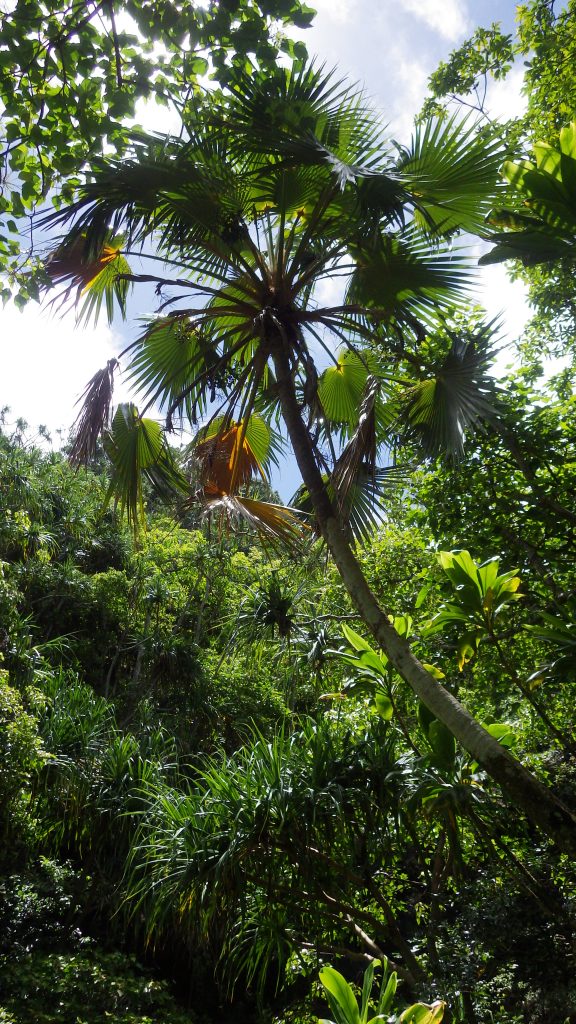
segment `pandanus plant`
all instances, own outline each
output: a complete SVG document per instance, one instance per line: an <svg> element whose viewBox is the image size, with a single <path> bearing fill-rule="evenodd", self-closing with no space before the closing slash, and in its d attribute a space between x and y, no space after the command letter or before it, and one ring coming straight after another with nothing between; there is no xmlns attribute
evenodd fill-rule
<svg viewBox="0 0 576 1024"><path fill-rule="evenodd" d="M496 415L493 384L486 374L490 332L454 337L449 351L438 353L428 339L436 323L464 303L469 271L452 243L457 230L480 231L491 204L501 156L495 145L480 140L473 127L450 120L418 127L410 147L392 149L362 95L314 66L298 64L267 78L238 76L228 97L209 96L186 107L181 138L135 135L131 155L123 161L101 160L74 202L49 217L50 227L68 227L58 246L60 266L66 252L78 255L77 282L88 303L96 286L97 299L125 306L125 284L154 286L158 300L157 314L128 349L128 374L142 397L144 409L120 407L108 435L116 494L136 519L141 502L139 471L165 486L188 487L155 420L143 416L150 406L163 410L168 431L180 420L192 426L222 417L209 458L205 433L198 441L205 465L213 465L224 447L228 455L228 497L239 503L250 424L255 414L276 427L282 419L300 471L315 530L323 536L359 613L394 666L428 708L534 820L571 851L575 848L574 818L466 712L443 685L419 663L377 603L360 568L350 536L353 492L378 501L389 449L403 433L424 441L426 452L460 452L467 428ZM88 410L97 390L92 416L81 416L73 454L84 458L111 409L101 389L112 376L110 367L87 391ZM299 521L287 510L279 530L296 536Z"/></svg>

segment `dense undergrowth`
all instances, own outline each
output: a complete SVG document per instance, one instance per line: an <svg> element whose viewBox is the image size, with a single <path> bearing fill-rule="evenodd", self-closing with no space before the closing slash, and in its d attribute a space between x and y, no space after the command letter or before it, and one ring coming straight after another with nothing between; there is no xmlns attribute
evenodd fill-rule
<svg viewBox="0 0 576 1024"><path fill-rule="evenodd" d="M448 1001L445 1019L476 1024L559 1023L576 1018L573 974L574 866L524 820L438 722L429 716L377 652L373 652L320 545L296 559L270 558L252 542L190 528L150 502L148 531L137 546L112 510L103 511L106 483L100 466L74 474L60 454L43 454L7 428L0 438L0 965L0 1020L8 1024L90 1024L109 1019L126 1024L248 1020L312 1020L327 1013L317 984L319 967L328 962L357 982L370 956L388 956L399 975L398 1008L417 999ZM449 473L430 468L390 500L389 517L361 554L369 581L424 660L485 724L569 803L576 803L571 689L574 667L572 535L536 496L522 495L516 515L492 502L477 529L487 491L460 500L458 519L445 497ZM552 428L564 432L565 452L573 443L561 400L530 432L536 447ZM492 556L489 597L469 589L477 564ZM470 547L471 561L437 561L437 548ZM566 463L557 468L565 492L571 487ZM458 472L471 474L481 446ZM526 557L528 530L535 557Z"/></svg>

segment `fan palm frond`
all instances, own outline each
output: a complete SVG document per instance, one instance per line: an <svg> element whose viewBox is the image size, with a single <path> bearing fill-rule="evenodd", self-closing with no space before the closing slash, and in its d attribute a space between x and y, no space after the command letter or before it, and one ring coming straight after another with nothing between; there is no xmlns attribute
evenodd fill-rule
<svg viewBox="0 0 576 1024"><path fill-rule="evenodd" d="M248 234L242 218L251 212L252 197L248 188L226 163L207 158L205 154L195 155L183 141L175 140L160 145L157 138L141 136L136 143L134 157L124 161L101 161L94 164L94 179L81 187L79 198L69 206L44 218L43 223L49 227L74 223L66 238L73 244L78 237L83 237L86 257L90 259L100 252L110 234L124 233L127 248L132 248L154 234L167 252L180 251L184 244L190 248L209 239L213 242L214 259L223 258Z"/></svg>
<svg viewBox="0 0 576 1024"><path fill-rule="evenodd" d="M248 485L257 475L266 480L268 467L272 464L278 465L278 458L283 448L282 439L259 415L252 415L246 421L234 422L225 417L217 417L206 427L201 429L190 450L200 468L200 479L206 495L230 495L240 487Z"/></svg>
<svg viewBox="0 0 576 1024"><path fill-rule="evenodd" d="M466 431L481 421L494 421L498 415L498 391L495 381L487 372L494 353L492 347L493 325L489 324L470 339L454 337L451 350L431 376L408 389L401 404L400 416L407 436L417 440L422 446L427 455L434 456L442 454L458 459L463 454Z"/></svg>
<svg viewBox="0 0 576 1024"><path fill-rule="evenodd" d="M112 465L112 470L107 500L113 497L127 517L128 521L136 533L145 526L145 512L143 492L143 482L146 478L158 492L173 496L183 496L189 493L189 485L177 467L160 427L156 421L140 417L135 405L123 403L118 406L109 431L104 440L105 449Z"/></svg>
<svg viewBox="0 0 576 1024"><path fill-rule="evenodd" d="M453 116L447 120L432 120L417 126L410 147L402 151L397 167L397 172L411 196L417 212L417 219L423 227L448 235L456 229L483 233L486 218L493 203L504 152L500 141L495 138L488 140L479 131L476 123Z"/></svg>
<svg viewBox="0 0 576 1024"><path fill-rule="evenodd" d="M289 69L279 69L276 76L257 80L247 75L238 76L235 83L234 118L234 137L239 147L245 139L254 154L275 155L285 163L307 164L325 166L338 189L381 166L386 144L378 120L370 109L361 90L336 78L336 73L311 63L295 64Z"/></svg>
<svg viewBox="0 0 576 1024"><path fill-rule="evenodd" d="M203 325L190 319L187 315L178 313L152 320L140 338L131 346L132 357L128 372L128 376L147 403L155 402L161 410L168 409L172 415L177 409L193 423L200 416L206 413L209 399L220 382L224 383L224 377L218 378L219 360L214 347L205 340Z"/></svg>
<svg viewBox="0 0 576 1024"><path fill-rule="evenodd" d="M78 319L97 321L102 304L105 301L108 321L112 323L115 303L124 319L126 310L126 301L130 285L126 275L130 275L130 265L122 253L119 239L107 239L96 253L87 254L85 237L79 234L70 242L63 243L46 259L45 270L52 283L65 285L63 289L49 303L63 309L72 304L78 306L83 296L85 300L78 313Z"/></svg>
<svg viewBox="0 0 576 1024"><path fill-rule="evenodd" d="M231 530L243 523L258 536L262 544L274 548L282 547L293 549L300 547L309 529L299 510L290 507L262 501L237 494L221 494L212 498L208 492L202 504L206 512L217 519L221 529Z"/></svg>
<svg viewBox="0 0 576 1024"><path fill-rule="evenodd" d="M439 312L462 304L465 289L471 279L465 263L453 250L448 248L431 251L430 246L417 238L413 231L400 235L381 236L377 244L369 248L362 246L352 250L356 265L348 286L346 303L364 308L371 317L386 324L394 322L411 324L415 320L433 324Z"/></svg>
<svg viewBox="0 0 576 1024"><path fill-rule="evenodd" d="M328 474L323 477L329 496L337 508L342 522L349 530L354 540L361 542L369 538L384 520L386 513L386 495L402 486L406 482L410 467L376 467L361 463L357 469L355 478L349 483L345 501L338 502L338 496ZM307 487L303 484L290 500L290 506L309 516L313 516L313 505Z"/></svg>
<svg viewBox="0 0 576 1024"><path fill-rule="evenodd" d="M339 351L335 365L325 368L318 381L318 396L324 416L332 423L347 427L351 430L355 429L358 422L360 406L369 374L376 373L378 368L376 355L368 351L358 352L350 349Z"/></svg>

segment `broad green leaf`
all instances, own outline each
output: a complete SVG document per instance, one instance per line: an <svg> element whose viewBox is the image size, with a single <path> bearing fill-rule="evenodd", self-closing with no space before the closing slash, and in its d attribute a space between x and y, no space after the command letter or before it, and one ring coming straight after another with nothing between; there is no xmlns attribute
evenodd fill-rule
<svg viewBox="0 0 576 1024"><path fill-rule="evenodd" d="M357 1001L349 984L337 970L328 965L319 972L320 980L333 1002L339 1009L342 1020L346 1024L360 1024L360 1016Z"/></svg>
<svg viewBox="0 0 576 1024"><path fill-rule="evenodd" d="M443 569L453 582L457 585L465 585L471 583L478 589L478 580L476 566L468 551L464 550L450 552L439 552L438 558Z"/></svg>
<svg viewBox="0 0 576 1024"><path fill-rule="evenodd" d="M420 589L416 598L415 605L415 610L419 609L434 586L433 582L425 583Z"/></svg>
<svg viewBox="0 0 576 1024"><path fill-rule="evenodd" d="M399 1016L399 1024L439 1024L443 1019L446 1004L440 1000L430 1005L419 1003L409 1007Z"/></svg>
<svg viewBox="0 0 576 1024"><path fill-rule="evenodd" d="M378 1010L380 1015L390 1013L397 990L398 981L396 972L391 972L385 987L381 993L378 1004Z"/></svg>
<svg viewBox="0 0 576 1024"><path fill-rule="evenodd" d="M569 193L572 203L576 202L576 123L572 122L570 125L562 127L560 131L560 165L562 180L568 194Z"/></svg>
<svg viewBox="0 0 576 1024"><path fill-rule="evenodd" d="M385 656L380 656L373 650L371 649L360 653L359 663L361 667L369 669L381 676L385 675L386 671L387 660Z"/></svg>
<svg viewBox="0 0 576 1024"><path fill-rule="evenodd" d="M369 1010L370 1000L374 978L375 968L380 965L380 960L372 960L369 964L364 973L362 989L361 1005L360 1024L367 1024L367 1019Z"/></svg>
<svg viewBox="0 0 576 1024"><path fill-rule="evenodd" d="M533 151L538 170L549 174L560 182L562 181L561 160L561 154L550 145L546 143L538 143L533 146Z"/></svg>
<svg viewBox="0 0 576 1024"><path fill-rule="evenodd" d="M389 697L382 691L377 691L374 695L374 703L379 716L386 721L390 721L393 716L393 704Z"/></svg>
<svg viewBox="0 0 576 1024"><path fill-rule="evenodd" d="M423 666L429 674L433 676L437 680L441 680L445 678L445 673L435 666L426 662L422 662Z"/></svg>
<svg viewBox="0 0 576 1024"><path fill-rule="evenodd" d="M457 645L458 663L459 670L462 671L467 663L476 655L481 638L481 635L477 632L467 632L459 640Z"/></svg>
<svg viewBox="0 0 576 1024"><path fill-rule="evenodd" d="M515 746L517 739L517 735L511 726L506 723L490 723L483 726L488 733L499 741L502 746L509 749Z"/></svg>
<svg viewBox="0 0 576 1024"><path fill-rule="evenodd" d="M371 646L368 642L349 626L345 623L341 623L341 629L344 636L348 643L354 650L361 651L371 651L373 650Z"/></svg>
<svg viewBox="0 0 576 1024"><path fill-rule="evenodd" d="M430 721L428 732L428 739L433 750L435 758L440 766L448 769L453 765L456 753L456 742L453 736L444 724L437 720Z"/></svg>
<svg viewBox="0 0 576 1024"><path fill-rule="evenodd" d="M397 633L401 636L407 638L409 637L412 631L413 620L410 615L394 616L392 623Z"/></svg>
<svg viewBox="0 0 576 1024"><path fill-rule="evenodd" d="M492 588L498 576L499 560L498 558L494 558L478 566L477 571L478 576L483 591L486 592L488 588Z"/></svg>

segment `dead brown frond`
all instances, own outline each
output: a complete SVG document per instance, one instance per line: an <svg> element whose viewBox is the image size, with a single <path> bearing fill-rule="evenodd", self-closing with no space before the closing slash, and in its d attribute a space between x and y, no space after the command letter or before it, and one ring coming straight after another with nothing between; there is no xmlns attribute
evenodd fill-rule
<svg viewBox="0 0 576 1024"><path fill-rule="evenodd" d="M114 358L109 360L105 368L97 371L88 383L80 399L82 406L74 425L74 435L69 457L70 462L75 466L86 465L95 452L97 440L104 429L109 426L114 382L114 372L119 365L118 361Z"/></svg>
<svg viewBox="0 0 576 1024"><path fill-rule="evenodd" d="M264 547L270 546L275 550L281 547L293 550L299 548L309 529L300 516L291 508L238 495L225 494L215 497L206 494L203 503L205 512L217 521L219 529L223 532L233 531L241 522L256 533Z"/></svg>
<svg viewBox="0 0 576 1024"><path fill-rule="evenodd" d="M224 424L219 432L199 442L195 447L194 454L200 470L200 477L206 494L215 496L228 495L242 486L249 484L256 474L266 479L265 475L246 437L242 423L231 423L226 430Z"/></svg>

